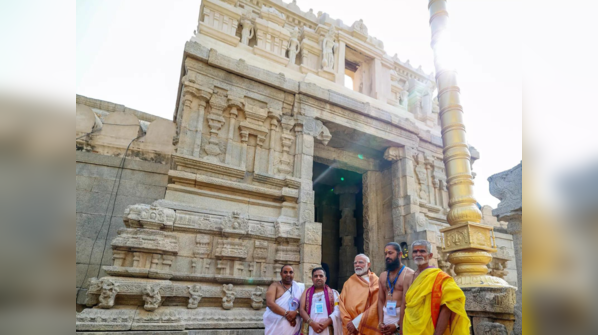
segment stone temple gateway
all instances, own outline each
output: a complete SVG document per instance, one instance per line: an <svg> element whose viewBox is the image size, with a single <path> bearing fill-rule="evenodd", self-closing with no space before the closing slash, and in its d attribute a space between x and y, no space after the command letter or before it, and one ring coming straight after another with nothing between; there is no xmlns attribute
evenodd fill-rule
<svg viewBox="0 0 598 335"><path fill-rule="evenodd" d="M323 13L303 12L294 1L288 5L279 0L202 0L196 33L185 46L173 123L126 109L109 110L101 121L97 110L108 110L107 103L91 104L92 99L77 97L77 160L100 165L98 156L117 156L153 164L167 177L164 193L151 201L131 204L118 213L124 225L108 244L109 262L100 261L105 276L86 280L85 308L76 317L77 332L155 331L221 334L250 329L262 334L266 287L278 279L282 264L294 264L296 280L309 283L312 268L322 265L329 270L329 285L340 290L345 280L353 273L352 260L356 253L364 252L372 258L373 271L380 273L384 266L382 247L391 240L406 246L418 238L430 241L435 248L443 243L439 229L447 228L448 192L433 75L385 53L383 42L370 35L362 20L348 25ZM512 249L511 235L498 233L494 243L502 239L508 247L501 249L503 257ZM442 253L437 263L451 271ZM137 129L113 126L118 123L129 126L139 122ZM344 87L347 76L352 79L352 89ZM408 256L403 261L412 266Z"/></svg>

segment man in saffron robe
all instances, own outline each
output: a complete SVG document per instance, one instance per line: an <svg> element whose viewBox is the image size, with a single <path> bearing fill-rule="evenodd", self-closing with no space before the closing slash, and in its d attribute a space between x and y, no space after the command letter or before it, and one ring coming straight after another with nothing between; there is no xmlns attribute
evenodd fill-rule
<svg viewBox="0 0 598 335"><path fill-rule="evenodd" d="M301 320L299 317L299 311L300 299L305 287L303 283L298 283L294 281L294 271L292 265L284 265L281 270L281 281L272 283L266 293L266 299L267 309L263 316L263 320L265 327L265 335L298 335L300 332Z"/></svg>
<svg viewBox="0 0 598 335"><path fill-rule="evenodd" d="M379 334L378 326L379 321L377 308L379 284L379 279L376 274L370 271L371 264L369 259L365 254L360 254L355 257L354 264L355 274L350 277L344 284L339 300L339 306L343 327L343 331L345 335L363 334L364 335Z"/></svg>
<svg viewBox="0 0 598 335"><path fill-rule="evenodd" d="M339 293L325 284L326 280L326 274L324 268L318 267L312 270L312 278L313 286L305 291L301 297L300 315L304 321L301 333L303 335L314 335L318 334L329 335L342 335L342 323L340 319L340 313L338 305L339 301Z"/></svg>
<svg viewBox="0 0 598 335"><path fill-rule="evenodd" d="M418 268L414 274L413 281L405 283L403 303L401 310L401 328L404 335L469 335L470 322L465 309L465 295L455 282L452 277L437 268L430 266L429 262L433 255L431 251L431 245L428 241L420 240L413 242L411 254Z"/></svg>

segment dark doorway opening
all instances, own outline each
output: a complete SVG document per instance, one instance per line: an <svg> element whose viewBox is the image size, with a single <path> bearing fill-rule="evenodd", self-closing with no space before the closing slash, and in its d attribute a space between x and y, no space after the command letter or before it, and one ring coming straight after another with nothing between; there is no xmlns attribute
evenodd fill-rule
<svg viewBox="0 0 598 335"><path fill-rule="evenodd" d="M322 223L322 262L327 268L329 286L340 291L344 283L353 273L353 262L355 254L364 253L363 226L363 208L362 175L358 173L315 162L314 161L313 185L315 193L315 220Z"/></svg>

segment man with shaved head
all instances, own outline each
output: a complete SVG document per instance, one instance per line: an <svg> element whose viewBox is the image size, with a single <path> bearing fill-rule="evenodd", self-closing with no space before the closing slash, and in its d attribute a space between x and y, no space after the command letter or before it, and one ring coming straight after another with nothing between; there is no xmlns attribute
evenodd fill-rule
<svg viewBox="0 0 598 335"><path fill-rule="evenodd" d="M354 264L355 274L350 277L344 284L339 300L339 306L343 327L343 331L345 335L363 334L368 335L379 334L378 326L379 320L377 308L378 302L379 279L376 274L370 271L371 264L368 256L360 254L355 257Z"/></svg>
<svg viewBox="0 0 598 335"><path fill-rule="evenodd" d="M298 283L294 281L294 268L290 265L284 265L281 269L281 280L271 284L266 293L266 299L267 309L263 316L263 320L265 327L265 335L298 334L300 330L301 320L299 313L300 299L305 287L304 283Z"/></svg>

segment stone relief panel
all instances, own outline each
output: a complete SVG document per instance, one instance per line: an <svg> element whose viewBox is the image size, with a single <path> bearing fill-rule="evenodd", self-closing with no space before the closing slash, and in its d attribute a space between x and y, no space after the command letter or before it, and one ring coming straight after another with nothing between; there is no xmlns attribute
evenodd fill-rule
<svg viewBox="0 0 598 335"><path fill-rule="evenodd" d="M137 205L128 206L125 210L124 224L128 227L135 228L144 228L161 230L159 229L171 230L175 217L173 210L156 206L141 204L135 204Z"/></svg>
<svg viewBox="0 0 598 335"><path fill-rule="evenodd" d="M282 245L276 247L276 252L275 261L279 263L286 264L286 263L297 264L300 262L300 254L301 248L297 245Z"/></svg>
<svg viewBox="0 0 598 335"><path fill-rule="evenodd" d="M152 230L132 229L122 228L124 229L119 229L117 237L112 242L112 248L120 250L141 250L177 254L179 247L176 235L159 231Z"/></svg>
<svg viewBox="0 0 598 335"><path fill-rule="evenodd" d="M217 259L246 259L248 254L247 246L246 248L244 241L236 239L228 239L224 240L218 240L215 255Z"/></svg>

